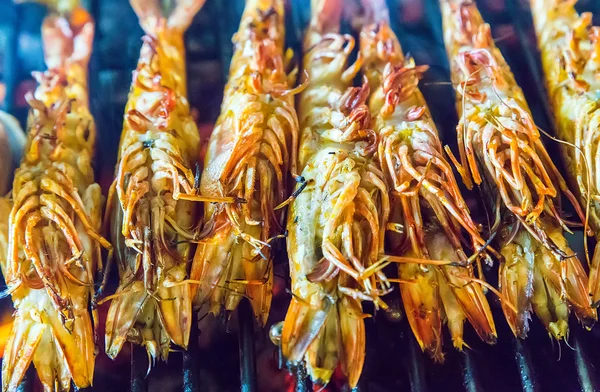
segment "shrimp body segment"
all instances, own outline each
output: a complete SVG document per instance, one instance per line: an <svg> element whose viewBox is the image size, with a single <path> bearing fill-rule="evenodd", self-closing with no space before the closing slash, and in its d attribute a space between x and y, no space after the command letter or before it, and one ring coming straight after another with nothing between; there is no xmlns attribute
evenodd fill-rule
<svg viewBox="0 0 600 392"><path fill-rule="evenodd" d="M351 82L360 69L360 62L347 67L348 57L354 47L354 38L339 34L341 1L312 1L312 20L305 36L303 65L308 77L307 88L300 94L299 109L301 136L298 166L307 185L291 204L288 216L288 249L293 297L284 322L281 341L283 355L294 365L305 365L314 383L327 384L336 368L340 365L352 388L356 385L361 373L365 355L365 327L361 301L372 301L377 306L386 307L380 296L389 291L390 284L381 271L385 225L389 211L388 191L383 174L372 157L378 145L376 135L369 127L371 118L366 103L369 90L367 82L359 87L352 87Z"/></svg>
<svg viewBox="0 0 600 392"><path fill-rule="evenodd" d="M400 256L407 256L422 260L422 264L410 263L399 263L400 290L408 321L422 349L438 361L442 361L442 320L446 321L456 348L461 349L464 345L462 336L464 320L468 320L483 340L493 344L496 339L496 330L489 306L481 285L473 283L474 269L464 250L463 238L469 238L465 246L478 250L485 244L462 196L425 101L417 86L419 79L428 66L416 66L411 58L404 58L398 39L390 28L385 5L381 8L378 1L370 2L375 20L363 27L360 37L361 54L364 60L363 71L369 81L372 91L369 104L374 120L374 128L380 140L376 155L390 190L392 210L390 219L402 227L402 233L390 232L387 252ZM455 265L435 265L429 260L442 260Z"/></svg>
<svg viewBox="0 0 600 392"><path fill-rule="evenodd" d="M248 0L238 31L234 36L235 51L232 60L220 116L209 142L200 188L202 193L209 196L242 199L243 203L234 204L216 203L205 205L203 230L194 259L191 276L200 283L194 289L195 304L199 307L206 304L214 315L234 311L244 295L249 298L257 320L262 326L266 322L271 305L273 272L271 247L276 239L284 234L284 203L288 197L288 183L290 172L299 182L295 167L298 144L298 121L295 113L292 84L296 81L294 75L288 76L286 70L289 60L284 53L284 5L282 0Z"/></svg>
<svg viewBox="0 0 600 392"><path fill-rule="evenodd" d="M570 182L576 190L582 206L589 206L589 222L598 240L600 236L600 154L600 109L597 92L600 88L600 27L591 25L592 17L590 13L577 14L574 1L544 0L530 0L550 99L555 115L555 121L559 138L577 146L562 149ZM590 271L589 290L594 306L600 302L600 247L596 247Z"/></svg>
<svg viewBox="0 0 600 392"><path fill-rule="evenodd" d="M213 201L199 195L198 169L194 172L199 152L199 133L191 116L186 94L185 54L183 36L193 17L203 4L202 0L176 2L175 8L168 18L164 17L158 2L132 0L132 5L146 34L133 80L125 113L115 180L110 190L107 214L110 218L112 240L115 245L120 280L117 293L104 300L111 300L106 323L106 354L113 359L119 353L126 340L144 346L153 362L158 358L166 360L171 342L182 347L187 347L192 319L191 286L189 272L194 248L196 216L195 201Z"/></svg>
<svg viewBox="0 0 600 392"><path fill-rule="evenodd" d="M587 295L588 280L580 261L569 247L563 233L568 229L559 209L561 192L575 207L580 219L584 219L583 211L550 158L541 140L522 92L504 59L492 39L489 25L484 22L475 4L468 0L441 0L444 28L444 37L451 65L452 80L457 92L457 107L461 118L457 128L460 162L456 159L457 167L468 187L478 185L498 199L491 202L501 204L503 227L497 232L503 260L499 278L505 315L515 335L525 337L528 330L529 311L531 307L553 337L561 340L568 332L567 321L569 310L573 310L581 323L589 328L598 318Z"/></svg>
<svg viewBox="0 0 600 392"><path fill-rule="evenodd" d="M111 245L99 234L104 200L99 185L95 183L91 162L95 141L95 124L89 110L87 83L87 69L92 47L94 28L90 15L81 8L74 8L67 17L51 15L44 20L42 31L47 71L33 73L39 85L35 91L25 96L31 107L28 122L29 129L23 161L15 173L11 201L2 201L5 209L12 203L10 214L0 213L1 218L8 221L6 226L7 244L0 258L3 273L16 310L14 324L8 340L2 366L2 391L16 390L32 360L45 391L70 390L71 381L79 388L89 387L93 381L96 346L97 314L89 311L94 292L94 276L102 268L101 248L111 249Z"/></svg>

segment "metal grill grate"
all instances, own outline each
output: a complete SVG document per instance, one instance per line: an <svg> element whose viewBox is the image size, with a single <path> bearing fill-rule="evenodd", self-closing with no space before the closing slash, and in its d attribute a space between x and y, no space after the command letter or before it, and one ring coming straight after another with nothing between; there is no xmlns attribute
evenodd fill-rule
<svg viewBox="0 0 600 392"><path fill-rule="evenodd" d="M600 330L586 332L572 322L569 345L552 343L539 323L534 321L528 340L514 340L495 299L490 296L498 329L498 343L494 346L483 345L470 329L466 327L466 340L473 348L461 354L446 346L446 363L442 366L434 364L422 354L405 321L393 321L380 314L367 323L367 357L359 392L408 391L600 391L600 381L597 368L600 364ZM278 353L267 337L267 330L255 332L249 306L245 301L231 323L237 334L222 332L224 323L202 323L201 332L190 340L199 344L193 345L188 353L173 353L168 364L160 364L146 377L147 359L144 349L133 348L113 362L101 354L97 358L95 387L89 391L230 391L277 391L294 388L298 391L311 391L311 386L302 378L296 383L290 381L285 370L278 371ZM112 179L124 107L140 47L142 32L126 0L90 0L84 2L95 18L97 26L95 48L90 71L91 107L96 118L98 131L97 178L105 190ZM197 109L204 140L218 114L225 77L232 51L230 40L237 27L244 4L244 0L208 0L186 37L189 88L191 106ZM417 63L432 65L421 86L445 143L454 146L456 117L454 99L442 38L441 21L437 0L388 0L392 18L392 26L398 34L406 52L411 53ZM45 12L43 7L30 3L15 5L9 0L0 0L0 78L8 93L1 107L24 121L28 110L22 95L34 87L30 72L44 68L39 30ZM531 21L526 5L518 0L479 0L479 5L531 106L536 122L545 129L551 130L551 118L542 79ZM288 12L287 43L296 50L309 15L308 0L291 0ZM277 279L271 320L283 320L289 298L285 291L285 278ZM31 368L19 390L30 392L40 390ZM600 0L580 0L580 9L600 13ZM581 232L571 241L574 249L581 249ZM279 275L286 276L285 260L280 260ZM344 390L343 386L332 383L327 390ZM10 302L5 299L0 306L9 313ZM545 143L551 150L557 148L546 138Z"/></svg>

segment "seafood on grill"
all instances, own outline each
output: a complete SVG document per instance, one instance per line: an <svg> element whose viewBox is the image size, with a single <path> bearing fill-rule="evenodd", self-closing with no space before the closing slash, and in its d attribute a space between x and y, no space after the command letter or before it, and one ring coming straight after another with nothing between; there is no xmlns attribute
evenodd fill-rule
<svg viewBox="0 0 600 392"><path fill-rule="evenodd" d="M131 0L132 5L146 34L133 80L125 113L115 180L109 191L106 218L110 225L118 265L120 282L117 292L103 300L111 300L106 323L106 354L113 359L119 352L126 340L144 346L152 364L158 359L167 359L171 342L183 348L187 348L192 320L191 285L189 271L197 236L196 225L196 202L225 201L200 195L198 175L199 133L191 115L186 95L186 77L183 34L203 4L203 0L183 0L175 2L175 7L168 17L163 16L159 1Z"/></svg>
<svg viewBox="0 0 600 392"><path fill-rule="evenodd" d="M554 110L556 126L559 138L569 143L568 147L562 149L570 182L576 190L581 204L589 208L587 219L598 240L600 239L600 163L598 159L600 136L600 106L597 92L600 88L600 27L591 25L593 16L589 13L578 14L574 7L575 1L545 0L530 0L550 100ZM600 303L600 247L596 247L590 268L589 291L594 307Z"/></svg>
<svg viewBox="0 0 600 392"><path fill-rule="evenodd" d="M2 270L8 286L6 294L11 294L16 310L14 324L7 343L2 366L2 391L15 391L32 360L45 390L70 390L71 380L79 389L92 385L97 341L97 313L89 310L94 294L94 277L102 269L101 248L111 251L111 245L99 234L104 200L99 185L95 183L91 162L96 138L94 121L89 110L87 83L87 69L92 47L94 25L89 14L81 8L74 8L67 16L50 15L43 22L42 33L47 71L32 74L39 84L35 92L25 95L31 108L28 123L29 130L23 159L14 176L10 214L0 216L8 219L6 252L2 253Z"/></svg>
<svg viewBox="0 0 600 392"><path fill-rule="evenodd" d="M502 205L494 211L501 215L502 222L497 237L503 259L499 271L499 285L504 299L502 308L515 336L525 337L529 328L529 315L531 307L551 336L559 340L568 334L568 316L571 309L585 327L590 328L598 318L588 296L588 278L576 254L568 246L564 233L569 232L568 223L561 215L561 193L573 204L580 219L584 220L584 213L545 149L522 92L516 83L510 69L492 39L489 25L484 22L475 4L469 0L441 0L445 42L451 65L452 80L457 92L457 107L461 118L457 128L460 161L452 157L467 186L478 185L485 195L491 195L490 205Z"/></svg>
<svg viewBox="0 0 600 392"><path fill-rule="evenodd" d="M366 82L354 88L351 82L360 70L360 60L351 65L346 64L355 44L352 36L340 34L341 0L313 0L312 5L312 18L304 39L304 70L307 75L307 86L300 95L298 112L301 130L298 168L307 186L297 185L296 198L291 202L287 223L288 235L287 244L292 282L292 298L283 326L281 337L282 355L294 366L305 366L314 383L327 384L336 368L340 365L351 387L355 387L361 374L365 356L365 327L361 301L372 301L376 307L387 308L381 297L389 291L391 285L380 269L392 260L383 256L383 242L390 205L384 176L373 157L377 147L377 136L370 127L371 118L366 102L370 90Z"/></svg>
<svg viewBox="0 0 600 392"><path fill-rule="evenodd" d="M465 344L463 340L463 323L468 320L482 339L489 343L496 343L496 331L490 308L481 284L484 278L480 267L476 279L474 265L483 258L482 250L487 244L481 236L479 227L472 219L446 156L426 103L417 85L427 66L416 66L413 59L404 57L399 41L389 25L388 10L383 0L363 0L368 17L360 35L360 52L364 61L363 70L371 88L369 105L379 140L377 157L390 191L391 216L389 227L401 227L401 232L389 231L387 253L416 259L421 263L398 263L400 291L407 318L421 348L438 361L443 360L442 345L442 323L447 324L455 347L461 351ZM476 254L472 257L468 257L465 248L471 248Z"/></svg>
<svg viewBox="0 0 600 392"><path fill-rule="evenodd" d="M225 315L236 309L242 298L248 297L258 324L264 325L269 314L273 285L272 250L273 240L284 235L284 208L288 195L289 174L301 181L295 170L298 141L298 122L294 106L294 94L295 72L287 72L290 58L284 53L284 0L248 0L238 30L233 39L235 47L221 109L221 113L210 139L205 158L205 165L200 184L202 195L245 199L241 204L213 203L204 205L204 225L192 266L191 279L198 282L193 291L196 307L207 306L211 313Z"/></svg>

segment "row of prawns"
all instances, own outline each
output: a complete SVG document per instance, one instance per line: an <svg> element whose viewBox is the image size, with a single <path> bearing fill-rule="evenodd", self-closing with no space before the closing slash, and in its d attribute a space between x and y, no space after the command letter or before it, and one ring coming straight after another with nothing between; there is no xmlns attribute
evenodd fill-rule
<svg viewBox="0 0 600 392"><path fill-rule="evenodd" d="M359 301L372 301L376 308L387 309L384 296L398 281L406 316L420 347L436 360L442 362L442 325L446 323L455 347L462 350L464 323L467 319L482 340L494 344L497 332L485 292L497 296L514 335L523 339L527 335L531 310L543 322L550 336L558 340L568 337L568 318L571 310L587 329L597 321L599 255L595 254L589 283L584 268L564 236L570 225L583 226L588 234L597 229L596 185L598 110L594 96L600 65L598 28L590 28L590 14L577 15L571 2L532 0L552 100L555 105L573 183L578 185L580 200L589 207L584 211L545 149L522 92L472 0L440 0L445 41L460 120L457 129L459 157L444 149L417 83L427 68L404 56L397 38L390 28L384 0L363 1L366 11L357 62L346 66L355 39L339 33L339 1L314 1L312 18L304 43L304 67L308 77L298 105L301 133L298 167L305 181L288 214L288 248L293 297L281 334L282 353L294 364L305 365L314 383L327 383L339 365L353 388L358 382L365 356L364 318ZM480 188L491 222L483 239L483 226L474 222L460 190L450 163L454 165L468 189ZM482 264L499 260L498 290L485 281ZM562 217L561 194L573 205L580 223L573 223ZM387 278L382 270L391 262L398 265L398 279ZM359 88L349 84L362 69L364 80ZM583 169L588 164L592 174Z"/></svg>
<svg viewBox="0 0 600 392"><path fill-rule="evenodd" d="M417 87L418 81L427 68L404 56L398 40L389 26L389 15L384 1L364 1L368 16L360 34L360 49L357 61L351 65L346 64L355 44L353 36L339 34L341 1L314 0L312 18L304 42L304 69L307 75L306 87L300 95L298 110L301 131L298 167L302 174L304 190L293 201L288 216L288 249L293 297L282 329L281 340L283 355L294 364L304 364L313 381L322 384L328 382L336 368L340 365L352 388L357 385L365 358L365 319L360 301L371 301L376 308L387 309L384 297L392 288L391 283L398 282L409 322L421 347L437 360L442 360L442 325L447 322L455 347L464 347L462 335L464 321L468 320L483 340L491 343L496 341L496 330L483 287L487 285L476 273L475 266L488 258L479 226L473 221L442 147L438 134L424 99ZM398 265L398 278L387 278L382 270L391 263ZM360 72L363 77L362 86L354 87L351 83ZM474 253L469 257L467 247Z"/></svg>
<svg viewBox="0 0 600 392"><path fill-rule="evenodd" d="M125 110L124 123L114 181L109 190L102 223L104 199L99 185L95 183L91 164L96 136L88 101L87 68L92 48L94 28L91 18L82 8L57 4L61 12L47 17L42 28L47 72L34 74L40 86L26 97L30 105L29 132L23 161L15 174L11 199L0 199L0 214L9 222L0 222L0 245L2 268L16 311L2 366L2 391L16 390L32 360L45 390L51 391L92 386L95 360L100 345L97 306L110 301L106 322L105 347L108 357L115 358L126 342L142 345L148 353L150 367L158 359L166 360L172 344L187 348L195 309L209 303L211 312L233 311L243 296L250 297L259 323L265 323L270 309L272 276L270 242L282 236L288 173L295 173L298 127L293 101L295 79L286 72L289 61L283 47L283 1L249 0L238 34L234 38L236 49L221 116L209 144L204 172L200 173L199 157L200 139L186 96L184 33L205 0L179 0L167 18L159 1L130 1L146 33ZM114 253L120 282L116 293L102 298ZM204 221L199 224L198 202L205 202ZM100 251L105 248L109 262L104 268ZM111 242L104 238L103 232L109 233Z"/></svg>
<svg viewBox="0 0 600 392"><path fill-rule="evenodd" d="M93 37L93 22L81 8L70 9L67 16L49 16L42 27L48 72L35 74L40 86L27 98L31 106L28 141L21 167L16 171L11 199L0 199L0 214L9 218L0 224L1 266L17 311L2 368L2 391L15 390L32 360L46 390L69 390L72 381L78 389L93 384L94 359L99 347L97 306L109 301L104 347L109 357L116 358L126 341L145 347L151 366L157 359L166 360L172 344L187 348L194 312L205 305L210 312L230 314L244 297L249 299L259 325L266 325L272 297L274 249L279 238L286 237L293 296L285 321L272 331L290 364L305 366L314 382L325 385L339 366L353 388L358 383L364 362L366 340L363 301L371 302L376 309L388 310L385 295L398 283L407 318L421 348L436 360L443 361L442 328L446 324L455 347L462 350L465 320L488 344L496 342L496 329L486 292L494 292L516 337L526 337L531 308L556 340L567 336L570 309L587 328L598 319L587 291L597 296L598 277L589 284L583 267L563 236L569 224L561 215L560 193L566 195L583 222L586 216L545 150L524 98L472 0L440 0L446 42L461 120L457 128L459 159L444 149L418 84L427 68L405 57L391 28L385 0L363 0L367 15L361 31L357 61L349 65L356 39L339 32L343 0L312 0L312 18L304 39L303 76L298 88L291 53L284 50L284 0L248 0L239 29L220 116L209 142L202 174L199 163L199 137L187 100L183 34L204 0L180 0L167 18L158 1L130 0L146 34L127 103L116 171L102 219L103 196L93 177L91 162L96 130L88 107L87 68ZM490 217L496 218L484 237L483 226L473 220L454 174L453 164L468 188L478 185L489 198ZM572 76L582 62L573 55L587 56L594 65L600 56L578 37L565 58L571 60L568 87L582 89L582 77ZM102 248L118 265L119 285L116 292L101 299L109 274L101 258ZM571 152L582 200L594 204L591 179L581 177L582 158ZM499 291L485 281L483 265L499 260ZM538 24L542 25L566 8L559 1ZM576 128L590 140L595 119ZM545 33L542 26L540 35L553 44L557 33ZM397 266L397 279L386 276L390 265ZM588 164L597 152L586 143ZM575 31L587 29L584 16ZM363 83L353 84L359 74Z"/></svg>

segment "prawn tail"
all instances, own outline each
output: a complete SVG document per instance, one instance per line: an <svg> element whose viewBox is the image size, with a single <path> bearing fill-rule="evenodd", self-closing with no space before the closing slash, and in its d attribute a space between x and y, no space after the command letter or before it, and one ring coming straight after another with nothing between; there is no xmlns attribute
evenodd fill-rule
<svg viewBox="0 0 600 392"><path fill-rule="evenodd" d="M453 289L454 295L464 311L466 317L477 333L480 338L487 343L491 344L495 344L497 339L496 329L489 304L480 284L468 284L468 277L462 278L456 278L455 274L453 278L460 281L454 282ZM456 267L448 267L451 268L458 268Z"/></svg>
<svg viewBox="0 0 600 392"><path fill-rule="evenodd" d="M31 319L23 317L22 313L17 313L6 347L2 363L2 392L16 391L25 374L33 358L48 326L35 322Z"/></svg>
<svg viewBox="0 0 600 392"><path fill-rule="evenodd" d="M292 365L296 365L304 361L306 353L313 342L317 341L332 310L335 309L334 304L328 299L323 299L320 308L294 296L292 299L284 321L281 340L282 354Z"/></svg>
<svg viewBox="0 0 600 392"><path fill-rule="evenodd" d="M77 388L84 388L92 385L94 372L95 350L94 338L90 316L86 310L80 312L75 309L75 317L72 327L68 330L63 324L58 312L53 307L48 299L41 310L18 311L7 344L2 366L2 391L16 391L31 362L33 362L39 377L46 390L55 390L55 385L60 385L63 390L68 390L72 379ZM36 314L41 318L33 319L31 314Z"/></svg>
<svg viewBox="0 0 600 392"><path fill-rule="evenodd" d="M549 226L547 230L552 241L569 256L552 264L556 267L556 272L547 279L558 281L552 283L561 290L561 296L564 302L568 302L581 324L587 329L591 329L597 320L597 314L596 310L592 305L591 299L588 294L589 280L580 260L576 257L575 252L570 248L566 239L559 228L555 226ZM544 249L545 253L550 252ZM557 280L556 276L561 279Z"/></svg>
<svg viewBox="0 0 600 392"><path fill-rule="evenodd" d="M514 242L504 246L501 252L505 261L500 265L499 274L499 284L502 295L508 303L512 304L512 308L502 301L502 308L508 323L512 331L515 336L524 339L529 331L529 324L531 308L531 302L533 294L534 262L533 260L535 256L531 239L527 233L522 232L516 237Z"/></svg>
<svg viewBox="0 0 600 392"><path fill-rule="evenodd" d="M324 386L328 384L341 359L340 336L340 331L339 318L334 310L326 320L322 328L319 333L309 346L305 358L307 372L313 383L318 386Z"/></svg>
<svg viewBox="0 0 600 392"><path fill-rule="evenodd" d="M344 296L335 303L324 303L324 308L320 309L314 308L297 300L293 300L284 324L282 339L284 355L289 354L288 359L292 358L291 363L297 362L303 359L308 373L314 384L323 386L328 384L334 372L339 366L347 378L350 388L356 387L363 368L365 358L366 340L364 318L359 301L348 296ZM290 331L290 324L296 327L296 331Z"/></svg>
<svg viewBox="0 0 600 392"><path fill-rule="evenodd" d="M114 360L127 340L129 332L134 325L147 302L148 296L147 292L144 290L142 282L138 281L128 287L120 288L115 295L115 297L111 302L106 321L105 344L105 348L107 356Z"/></svg>
<svg viewBox="0 0 600 392"><path fill-rule="evenodd" d="M68 65L77 63L85 70L88 66L92 51L94 36L94 23L90 14L84 9L80 7L75 7L65 16L55 14L51 14L45 18L42 27L42 33L45 61L49 69L59 69Z"/></svg>
<svg viewBox="0 0 600 392"><path fill-rule="evenodd" d="M246 278L248 281L246 288L246 292L250 300L254 314L259 324L262 326L266 325L267 320L271 304L273 284L273 271L272 260L262 260L258 262L265 265L263 268L249 268L245 264Z"/></svg>
<svg viewBox="0 0 600 392"><path fill-rule="evenodd" d="M567 259L566 259L568 275L567 276L566 287L567 295L577 318L586 329L590 330L597 321L598 319L597 312L590 302L590 297L587 295L588 277L579 259L572 257Z"/></svg>
<svg viewBox="0 0 600 392"><path fill-rule="evenodd" d="M95 351L95 337L92 327L92 321L89 313L85 307L75 306L74 311L74 317L72 331L64 327L58 312L54 311L47 311L46 315L42 317L42 322L50 327L41 342L33 361L42 381L44 372L40 369L40 364L45 364L44 369L54 367L57 362L60 366L52 370L52 374L46 374L50 386L54 384L50 381L57 378L64 384L69 385L71 377L78 388L84 388L92 385L94 373ZM49 361L50 354L42 346L47 347L54 346L53 356L55 361Z"/></svg>
<svg viewBox="0 0 600 392"><path fill-rule="evenodd" d="M226 226L203 243L199 244L195 252L190 271L190 280L198 283L190 286L190 298L192 298L194 307L198 309L203 305L210 302L217 289L223 275L230 260L229 250L232 247L236 237L230 226Z"/></svg>
<svg viewBox="0 0 600 392"><path fill-rule="evenodd" d="M366 336L364 318L360 304L357 300L345 295L340 301L338 308L342 348L341 363L342 369L348 380L350 388L356 388L364 365L366 348Z"/></svg>
<svg viewBox="0 0 600 392"><path fill-rule="evenodd" d="M467 317L461 305L458 300L458 295L455 295L449 283L443 273L439 271L439 291L444 310L446 324L450 332L453 344L457 350L462 351L465 345L464 338L464 322Z"/></svg>
<svg viewBox="0 0 600 392"><path fill-rule="evenodd" d="M52 332L50 328L46 328L43 333L42 337L36 350L33 357L33 363L37 371L37 374L45 391L54 391L57 385L61 386L60 390L68 391L70 389L71 377L67 364L60 352L58 346L52 337ZM89 380L87 385L90 385L91 380Z"/></svg>
<svg viewBox="0 0 600 392"><path fill-rule="evenodd" d="M435 362L442 363L444 360L444 355L442 349L442 321L441 312L442 306L438 289L437 277L434 271L422 272L418 264L405 264L399 266L399 276L403 279L409 281L406 283L400 283L400 291L405 310L406 315L414 335L422 350L428 354Z"/></svg>
<svg viewBox="0 0 600 392"><path fill-rule="evenodd" d="M192 299L190 293L190 284L185 284L174 287L166 288L162 288L159 293L160 297L164 299L157 303L161 320L166 332L175 344L183 348L187 348L191 329L192 319Z"/></svg>
<svg viewBox="0 0 600 392"><path fill-rule="evenodd" d="M159 0L130 0L131 5L138 17L141 25L145 33L151 36L157 36L157 31L159 27L164 26L165 18L167 27L171 29L183 32L190 26L194 17L204 5L205 0L176 0L174 8L167 18L164 14L163 9Z"/></svg>

